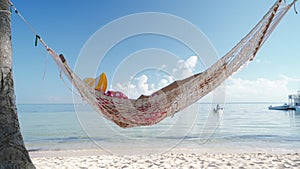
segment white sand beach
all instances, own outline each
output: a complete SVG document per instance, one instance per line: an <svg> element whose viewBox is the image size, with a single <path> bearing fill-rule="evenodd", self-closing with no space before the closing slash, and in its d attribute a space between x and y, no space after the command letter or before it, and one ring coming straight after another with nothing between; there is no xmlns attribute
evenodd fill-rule
<svg viewBox="0 0 300 169"><path fill-rule="evenodd" d="M139 168L187 168L191 169L196 168L220 168L224 169L229 168L240 168L238 169L247 168L300 168L300 154L298 153L245 153L189 153L181 152L152 155L110 155L106 154L98 155L99 151L95 150L80 150L78 151L59 151L37 152L30 152L33 162L38 169L60 169L64 168L77 169L122 168L134 169Z"/></svg>

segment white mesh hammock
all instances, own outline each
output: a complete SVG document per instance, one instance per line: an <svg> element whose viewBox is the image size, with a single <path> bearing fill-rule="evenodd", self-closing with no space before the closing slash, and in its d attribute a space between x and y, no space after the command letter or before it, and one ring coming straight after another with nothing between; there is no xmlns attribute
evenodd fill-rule
<svg viewBox="0 0 300 169"><path fill-rule="evenodd" d="M137 99L125 99L108 96L101 92L96 91L88 86L70 69L62 55L58 56L55 51L49 48L42 39L40 39L41 43L45 46L57 64L79 92L84 100L88 102L92 107L107 118L123 128L126 128L138 126L147 126L156 124L165 118L171 116L192 104L219 86L223 81L241 68L245 64L253 59L260 48L267 39L283 17L294 3L297 1L295 0L290 4L286 4L285 1L278 0L252 30L230 51L205 71L182 80L177 81L147 97L141 97Z"/></svg>

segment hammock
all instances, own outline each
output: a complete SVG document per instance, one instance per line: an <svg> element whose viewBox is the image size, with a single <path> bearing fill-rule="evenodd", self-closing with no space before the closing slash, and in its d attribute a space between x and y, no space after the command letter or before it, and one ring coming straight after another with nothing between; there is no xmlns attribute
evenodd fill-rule
<svg viewBox="0 0 300 169"><path fill-rule="evenodd" d="M252 30L232 49L204 72L196 74L183 80L176 81L166 87L161 89L149 96L142 96L138 99L120 98L109 96L102 92L97 91L90 87L76 75L68 65L63 55L57 55L55 51L48 47L44 41L39 36L37 37L46 48L57 64L79 92L82 98L86 101L96 110L108 119L112 121L121 127L126 128L140 126L146 126L153 125L163 120L164 118L173 116L176 113L194 103L213 90L217 87L226 79L248 62L253 60L260 48L267 39L283 17L294 3L297 1L295 0L290 4L286 4L285 1L278 0Z"/></svg>

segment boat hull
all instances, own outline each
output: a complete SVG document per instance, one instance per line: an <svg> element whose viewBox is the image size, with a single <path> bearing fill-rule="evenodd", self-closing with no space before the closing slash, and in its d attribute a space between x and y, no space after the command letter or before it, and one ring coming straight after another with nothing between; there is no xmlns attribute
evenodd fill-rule
<svg viewBox="0 0 300 169"><path fill-rule="evenodd" d="M288 110L289 108L289 106L288 105L284 105L282 106L269 106L269 110Z"/></svg>

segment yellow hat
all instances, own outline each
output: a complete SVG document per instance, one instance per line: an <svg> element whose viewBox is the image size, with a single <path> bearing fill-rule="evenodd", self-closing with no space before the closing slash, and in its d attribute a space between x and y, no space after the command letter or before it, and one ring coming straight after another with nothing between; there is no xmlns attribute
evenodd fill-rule
<svg viewBox="0 0 300 169"><path fill-rule="evenodd" d="M99 77L96 78L95 83L96 83L95 90L96 90L100 91L105 92L107 88L107 78L105 73L101 73Z"/></svg>

